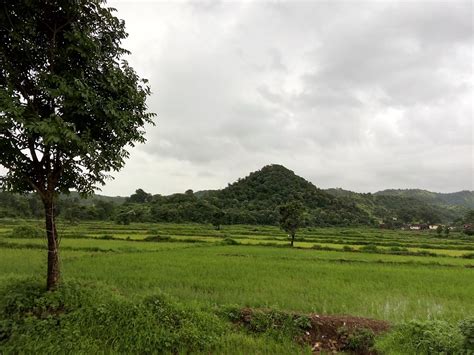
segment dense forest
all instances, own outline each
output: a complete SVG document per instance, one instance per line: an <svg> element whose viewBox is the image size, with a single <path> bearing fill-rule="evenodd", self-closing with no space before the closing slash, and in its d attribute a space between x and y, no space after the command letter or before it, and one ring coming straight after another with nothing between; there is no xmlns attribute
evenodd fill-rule
<svg viewBox="0 0 474 355"><path fill-rule="evenodd" d="M221 224L263 224L276 225L278 221L278 206L289 201L298 200L305 206L305 225L312 226L376 225L383 223L389 226L397 227L407 223L446 223L460 220L466 211L473 208L474 192L466 191L450 194L439 194L421 190L388 190L375 193L362 194L340 189L322 190L280 165L269 165L231 184L221 190L211 190L194 192L191 190L166 196L149 194L140 188L129 197L113 197L94 195L87 199L83 199L76 193L59 197L57 210L59 217L69 221L92 220L114 220L118 223L127 224L131 222L189 222ZM36 195L18 195L0 192L0 217L19 218L40 218L43 212L41 203Z"/></svg>

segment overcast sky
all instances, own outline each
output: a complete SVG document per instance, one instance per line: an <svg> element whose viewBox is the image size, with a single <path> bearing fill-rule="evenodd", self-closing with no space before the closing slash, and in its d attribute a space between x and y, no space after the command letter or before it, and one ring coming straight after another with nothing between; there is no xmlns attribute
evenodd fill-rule
<svg viewBox="0 0 474 355"><path fill-rule="evenodd" d="M249 2L205 1L195 2L109 1L109 5L118 8L117 16L125 20L129 37L123 45L133 53L128 60L140 75L149 79L153 93L148 102L150 110L157 113L156 126L147 128L147 143L134 148L125 168L103 188L102 194L128 195L140 187L151 193L167 194L192 190L221 188L250 172L272 163L282 164L322 188L339 187L360 192L372 192L387 188L421 188L443 192L473 189L473 6L471 1L399 1L299 1Z"/></svg>

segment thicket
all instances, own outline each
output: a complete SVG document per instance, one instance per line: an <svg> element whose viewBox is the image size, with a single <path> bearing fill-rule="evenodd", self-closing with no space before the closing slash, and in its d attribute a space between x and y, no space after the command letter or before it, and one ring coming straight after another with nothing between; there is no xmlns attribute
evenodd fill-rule
<svg viewBox="0 0 474 355"><path fill-rule="evenodd" d="M377 340L375 346L377 350L384 354L428 355L431 354L474 354L474 318L463 320L457 325L438 320L430 321L421 321L415 320L398 325L394 330Z"/></svg>

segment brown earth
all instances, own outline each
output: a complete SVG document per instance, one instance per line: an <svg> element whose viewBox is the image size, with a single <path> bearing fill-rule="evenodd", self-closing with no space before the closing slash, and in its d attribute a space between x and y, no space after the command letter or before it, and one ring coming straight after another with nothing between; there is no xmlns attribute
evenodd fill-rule
<svg viewBox="0 0 474 355"><path fill-rule="evenodd" d="M330 351L336 353L342 350L346 350L349 336L362 329L369 329L376 335L380 334L389 330L390 326L388 322L373 319L349 316L334 316L311 314L311 328L306 335L308 337L304 340L311 342L313 353L318 353L322 351ZM363 354L373 354L374 352L367 349L361 349L358 351L352 351L352 353Z"/></svg>
<svg viewBox="0 0 474 355"><path fill-rule="evenodd" d="M345 315L336 315L302 314L282 312L277 312L286 315L296 320L305 316L309 321L308 325L302 328L300 333L295 340L301 343L309 344L312 348L313 354L319 354L336 353L343 351L347 353L364 355L367 354L376 354L376 352L365 346L361 346L356 349L351 349L350 340L358 334L362 334L367 331L376 335L386 332L390 329L390 324L385 321ZM273 311L266 309L255 309L245 308L240 310L240 316L236 323L247 328L251 328L252 319L256 313L266 313L270 315ZM275 323L274 327L280 326Z"/></svg>

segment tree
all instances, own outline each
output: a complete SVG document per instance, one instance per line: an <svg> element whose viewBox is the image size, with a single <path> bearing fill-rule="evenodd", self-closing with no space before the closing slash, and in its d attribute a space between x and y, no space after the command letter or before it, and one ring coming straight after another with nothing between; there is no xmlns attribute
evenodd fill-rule
<svg viewBox="0 0 474 355"><path fill-rule="evenodd" d="M39 2L26 0L3 1L0 10L0 164L7 169L6 175L0 177L0 188L8 191L24 193L34 191L38 193L44 206L48 248L47 289L54 289L60 281L59 244L55 221L55 204L60 193L67 193L73 189L84 195L91 193L100 186L104 185L110 171L116 171L122 168L128 155L126 148L144 142L144 125L152 122L153 114L147 112L146 98L151 92L146 80L140 78L122 57L130 52L121 47L121 41L127 37L124 22L113 16L114 9L104 7L104 0L48 0Z"/></svg>
<svg viewBox="0 0 474 355"><path fill-rule="evenodd" d="M212 214L211 221L212 225L214 226L216 230L220 230L221 229L221 225L225 222L226 213L223 211L219 209Z"/></svg>
<svg viewBox="0 0 474 355"><path fill-rule="evenodd" d="M127 200L127 202L134 203L146 203L151 201L152 200L152 196L150 193L146 193L143 189L140 188L136 190L135 193L130 196Z"/></svg>
<svg viewBox="0 0 474 355"><path fill-rule="evenodd" d="M445 226L444 232L446 237L449 237L450 231L450 230L449 226Z"/></svg>
<svg viewBox="0 0 474 355"><path fill-rule="evenodd" d="M292 201L284 205L279 206L279 216L280 214L279 223L281 228L291 236L291 245L293 248L295 236L298 229L302 226L303 222L303 218L304 208L300 202L296 201Z"/></svg>
<svg viewBox="0 0 474 355"><path fill-rule="evenodd" d="M440 225L438 225L437 229L436 227L436 231L438 235L439 236L440 236L443 230L443 227Z"/></svg>

